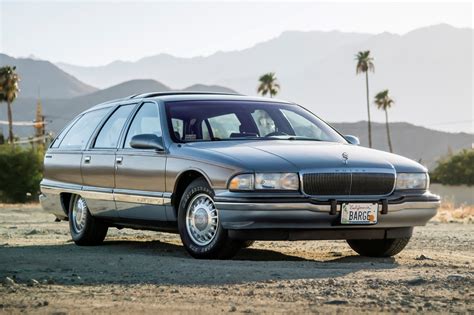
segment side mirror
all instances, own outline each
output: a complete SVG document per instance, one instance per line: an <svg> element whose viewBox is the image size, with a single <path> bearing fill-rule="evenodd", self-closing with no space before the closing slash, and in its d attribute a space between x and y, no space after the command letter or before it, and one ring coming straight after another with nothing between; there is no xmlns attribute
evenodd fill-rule
<svg viewBox="0 0 474 315"><path fill-rule="evenodd" d="M130 142L130 146L135 149L153 149L157 151L164 151L164 148L162 142L162 138L154 134L138 134L140 135L133 136Z"/></svg>
<svg viewBox="0 0 474 315"><path fill-rule="evenodd" d="M360 145L360 141L358 137L351 135L345 135L344 137L350 144L355 145Z"/></svg>

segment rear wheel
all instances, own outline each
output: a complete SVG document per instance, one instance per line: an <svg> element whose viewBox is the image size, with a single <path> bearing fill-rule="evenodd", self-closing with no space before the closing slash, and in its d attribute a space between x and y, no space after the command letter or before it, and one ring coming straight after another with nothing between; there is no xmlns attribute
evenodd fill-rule
<svg viewBox="0 0 474 315"><path fill-rule="evenodd" d="M388 257L396 255L402 251L409 242L410 238L406 238L386 239L362 240L347 240L347 241L351 248L359 254L363 256L374 257Z"/></svg>
<svg viewBox="0 0 474 315"><path fill-rule="evenodd" d="M185 248L192 257L206 259L227 259L233 257L241 247L241 242L230 239L226 230L222 228L219 218L219 212L214 203L214 193L204 178L198 178L191 183L186 189L180 202L178 212L178 226L181 239Z"/></svg>
<svg viewBox="0 0 474 315"><path fill-rule="evenodd" d="M108 226L99 219L95 218L91 215L86 202L85 199L78 195L76 195L71 198L69 209L69 224L71 237L76 244L85 246L98 245L102 243L108 231Z"/></svg>

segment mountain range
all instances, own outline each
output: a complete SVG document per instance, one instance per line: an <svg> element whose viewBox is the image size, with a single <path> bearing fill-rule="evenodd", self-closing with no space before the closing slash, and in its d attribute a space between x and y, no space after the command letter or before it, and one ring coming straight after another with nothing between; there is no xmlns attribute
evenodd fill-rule
<svg viewBox="0 0 474 315"><path fill-rule="evenodd" d="M336 31L329 32L313 31L288 31L275 38L243 50L217 53L206 57L180 58L165 54L147 57L134 62L116 61L103 66L87 67L58 63L60 68L89 84L102 88L132 79L149 78L162 81L174 87L184 87L196 82L226 86L245 94L256 95L257 80L261 74L271 71L275 72L282 87L278 97L299 103L331 121L355 121L367 119L365 107L365 76L356 76L354 55L361 50L370 50L374 58L375 72L370 74L370 90L371 100L378 91L388 88L396 103L390 111L391 121L404 121L450 131L463 131L472 132L473 78L473 30L469 28L456 28L445 24L441 24L417 29L402 35L388 33L374 34L347 33ZM373 120L383 122L383 113L372 106Z"/></svg>
<svg viewBox="0 0 474 315"><path fill-rule="evenodd" d="M0 66L11 65L16 66L16 70L20 78L19 86L21 97L29 97L64 98L68 98L91 93L98 90L98 89L82 82L59 68L51 62L43 60L38 60L31 58L14 58L5 54L0 53Z"/></svg>

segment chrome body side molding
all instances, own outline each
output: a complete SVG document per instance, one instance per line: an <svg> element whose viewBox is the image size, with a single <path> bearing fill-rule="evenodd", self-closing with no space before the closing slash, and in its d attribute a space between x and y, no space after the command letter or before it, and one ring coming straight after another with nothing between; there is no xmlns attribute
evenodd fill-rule
<svg viewBox="0 0 474 315"><path fill-rule="evenodd" d="M67 193L81 195L91 204L91 211L107 216L116 216L111 214L110 208L116 210L116 203L127 203L141 205L171 206L171 193L156 192L136 190L110 189L95 187L66 184L50 181L41 184L41 189L42 193L40 197L40 202L45 209L62 219L66 218L67 214L61 201L61 193Z"/></svg>

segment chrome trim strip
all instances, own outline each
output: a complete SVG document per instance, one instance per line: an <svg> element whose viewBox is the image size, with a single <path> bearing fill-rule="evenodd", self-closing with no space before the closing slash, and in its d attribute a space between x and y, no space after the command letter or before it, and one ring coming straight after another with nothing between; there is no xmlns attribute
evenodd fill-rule
<svg viewBox="0 0 474 315"><path fill-rule="evenodd" d="M97 187L89 186L83 186L80 195L85 198L98 200L113 201L113 194L112 189L108 188Z"/></svg>
<svg viewBox="0 0 474 315"><path fill-rule="evenodd" d="M89 186L85 187L81 189L63 188L55 186L51 186L41 185L41 191L46 194L49 193L73 193L89 199L111 201L132 203L162 205L171 205L171 194L167 193L144 191L138 191L118 189L112 192L108 189L98 188L95 189Z"/></svg>
<svg viewBox="0 0 474 315"><path fill-rule="evenodd" d="M127 195L141 196L150 197L162 197L164 193L160 192L146 191L141 190L123 189L115 189L112 191L116 194Z"/></svg>
<svg viewBox="0 0 474 315"><path fill-rule="evenodd" d="M303 210L318 212L330 212L330 205L317 205L310 203L243 203L221 202L216 202L216 207L220 210L231 210L254 211L272 211ZM428 202L407 202L399 204L388 204L388 211L392 212L409 209L434 209L439 207L440 203L439 201L432 201Z"/></svg>
<svg viewBox="0 0 474 315"><path fill-rule="evenodd" d="M40 184L40 189L47 188L55 189L72 190L82 190L83 185L79 184L74 184L56 181L46 180L48 179L43 179Z"/></svg>
<svg viewBox="0 0 474 315"><path fill-rule="evenodd" d="M123 194L114 194L115 201L118 202L134 203L143 204L164 205L166 200L162 197L144 196L139 195Z"/></svg>
<svg viewBox="0 0 474 315"><path fill-rule="evenodd" d="M359 167L360 168L347 166L348 167L334 168L316 168L306 169L302 171L303 174L310 173L379 173L396 174L396 172L394 168L369 167L365 168Z"/></svg>
<svg viewBox="0 0 474 315"><path fill-rule="evenodd" d="M397 211L409 209L438 209L441 203L440 201L430 201L428 202L407 202L405 203L388 205L388 211Z"/></svg>
<svg viewBox="0 0 474 315"><path fill-rule="evenodd" d="M41 185L40 188L41 192L46 193L57 193L55 194L64 193L72 193L77 194L82 192L82 189L70 188L64 188L55 186L51 186Z"/></svg>
<svg viewBox="0 0 474 315"><path fill-rule="evenodd" d="M77 194L86 199L104 200L107 201L114 201L114 198L113 193L109 192L102 192L86 190L83 190L77 193Z"/></svg>

